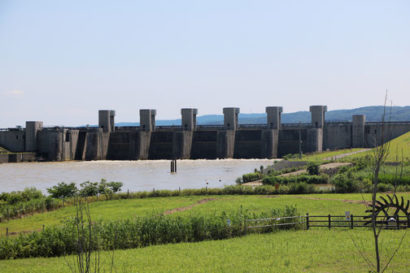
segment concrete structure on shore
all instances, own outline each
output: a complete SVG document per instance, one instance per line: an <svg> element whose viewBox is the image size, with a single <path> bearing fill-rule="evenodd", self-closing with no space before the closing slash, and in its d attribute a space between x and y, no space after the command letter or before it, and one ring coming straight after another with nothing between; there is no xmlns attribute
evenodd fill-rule
<svg viewBox="0 0 410 273"><path fill-rule="evenodd" d="M267 119L266 124L239 124L238 119L240 109L233 107L223 109L224 119L224 125L197 125L196 118L198 111L193 108L187 108L181 109L181 126L155 126L156 109L140 109L140 126L128 127L115 127L115 110L100 110L98 114L98 127L82 127L70 128L62 127L44 128L42 121L26 121L26 128L0 129L0 145L12 152L19 153L32 153L26 158L41 160L54 161L77 160L135 160L158 159L206 159L229 158L276 158L288 154L298 153L300 141L303 153L307 153L346 148L373 147L381 143L382 123L372 122L367 124L365 115L354 115L351 122L325 122L326 106L318 105L310 107L311 117L311 124L281 124L281 117L283 108L278 106L266 107ZM410 131L410 122L385 122L387 133L384 137L384 142Z"/></svg>

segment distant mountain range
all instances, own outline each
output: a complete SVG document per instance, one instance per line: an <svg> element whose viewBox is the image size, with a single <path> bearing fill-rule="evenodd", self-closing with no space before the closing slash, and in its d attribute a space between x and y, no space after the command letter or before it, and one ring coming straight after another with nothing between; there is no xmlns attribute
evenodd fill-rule
<svg viewBox="0 0 410 273"><path fill-rule="evenodd" d="M352 121L352 115L361 114L366 115L366 121L373 122L381 121L384 109L384 106L370 106L368 107L363 107L354 109L342 110L334 110L326 112L326 121ZM395 106L391 107L387 107L386 110L387 111L386 120L395 121L410 121L410 106L398 107L400 106ZM311 116L309 111L299 111L301 112L287 113L282 113L282 123L309 123L311 120ZM239 114L239 124L266 124L266 113L261 113L249 114L243 113L245 114ZM219 125L223 124L223 115L205 115L197 117L197 125ZM174 120L157 120L156 125L161 126L178 125L182 124L180 119L176 119ZM118 126L138 126L139 122L120 122L115 124Z"/></svg>

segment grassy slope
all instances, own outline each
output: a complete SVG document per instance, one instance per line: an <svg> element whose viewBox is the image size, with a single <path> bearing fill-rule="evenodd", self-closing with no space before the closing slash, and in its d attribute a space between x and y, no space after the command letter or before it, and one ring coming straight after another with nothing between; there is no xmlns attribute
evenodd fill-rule
<svg viewBox="0 0 410 273"><path fill-rule="evenodd" d="M388 156L386 160L390 162L401 161L403 155L404 161L410 161L410 132L407 133L402 135L390 141L389 152ZM345 160L347 160L353 158L362 157L368 155L372 155L372 151L362 153L353 155L345 158Z"/></svg>
<svg viewBox="0 0 410 273"><path fill-rule="evenodd" d="M343 154L354 152L362 150L362 148L354 148L350 149L344 149L333 151L328 151L317 153L307 154L303 154L301 159L296 158L291 160L300 161L322 161L326 159L327 158Z"/></svg>
<svg viewBox="0 0 410 273"><path fill-rule="evenodd" d="M226 240L162 245L136 249L115 251L115 272L368 272L369 268L359 254L353 243L352 239L359 245L362 252L369 257L373 256L372 248L373 244L370 230L340 230L312 229L308 231L284 231L271 234L253 235ZM51 272L70 272L66 262L73 263L73 257L65 258L43 258L0 261L1 273L18 272L44 273ZM401 249L393 261L391 269L395 272L407 272L410 267L410 236L406 236ZM391 253L394 246L399 240L405 231L384 231L381 236L382 254L382 260L386 261L386 254ZM109 252L101 252L102 263L107 268L111 257Z"/></svg>
<svg viewBox="0 0 410 273"><path fill-rule="evenodd" d="M203 199L213 198L215 200L193 207L189 210L175 213L174 215L203 214L212 214L224 211L236 211L241 208L256 212L265 211L277 208L283 208L287 205L289 206L296 205L299 213L322 214L344 215L345 211L349 211L353 214L358 215L363 214L365 210L365 206L356 201L370 200L370 194L313 194L306 195L246 196L235 195L229 196L200 196L180 197L158 198L136 199L95 202L90 204L90 209L93 220L112 220L128 218L139 216L162 213L166 210L192 205ZM40 230L43 224L47 226L59 224L65 219L74 215L74 207L67 207L52 212L44 213L0 223L0 236L5 234L6 227L8 227L10 232L18 232L25 231ZM410 193L403 193L399 195L404 197L410 199ZM357 202L351 202L347 200L353 200Z"/></svg>

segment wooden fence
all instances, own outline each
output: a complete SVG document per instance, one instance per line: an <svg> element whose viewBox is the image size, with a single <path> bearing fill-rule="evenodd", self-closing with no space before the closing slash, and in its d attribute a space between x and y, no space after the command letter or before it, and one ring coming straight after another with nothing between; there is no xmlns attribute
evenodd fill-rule
<svg viewBox="0 0 410 273"><path fill-rule="evenodd" d="M309 230L311 228L348 228L352 229L357 228L372 228L372 217L368 215L366 216L358 216L352 215L348 216L330 215L311 215L307 214L303 216L281 217L273 218L251 219L246 220L246 228L249 229L266 229L264 230L283 227L292 227ZM410 228L410 216L392 216L388 217L384 216L376 216L376 225L378 228L389 229L403 229Z"/></svg>

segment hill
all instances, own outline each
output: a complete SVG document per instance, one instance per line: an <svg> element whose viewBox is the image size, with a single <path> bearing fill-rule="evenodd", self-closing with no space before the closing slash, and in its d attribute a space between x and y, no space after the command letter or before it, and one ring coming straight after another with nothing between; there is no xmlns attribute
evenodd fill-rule
<svg viewBox="0 0 410 273"><path fill-rule="evenodd" d="M371 106L367 107L364 107L352 109L336 110L328 111L325 116L327 121L351 121L352 115L361 114L366 115L366 121L373 122L381 121L384 108L383 106ZM401 106L395 106L388 109L389 113L388 114L387 120L394 121L410 121L410 106L399 107ZM310 111L298 111L300 112L288 113L282 113L282 123L309 123L311 120ZM248 114L244 113L239 115L239 124L266 124L266 113L260 113ZM205 115L196 117L198 125L219 125L223 124L223 115ZM177 125L181 124L181 119L175 119L173 120L157 120L156 123L158 126ZM136 122L121 122L115 124L118 126L135 126L140 124Z"/></svg>

